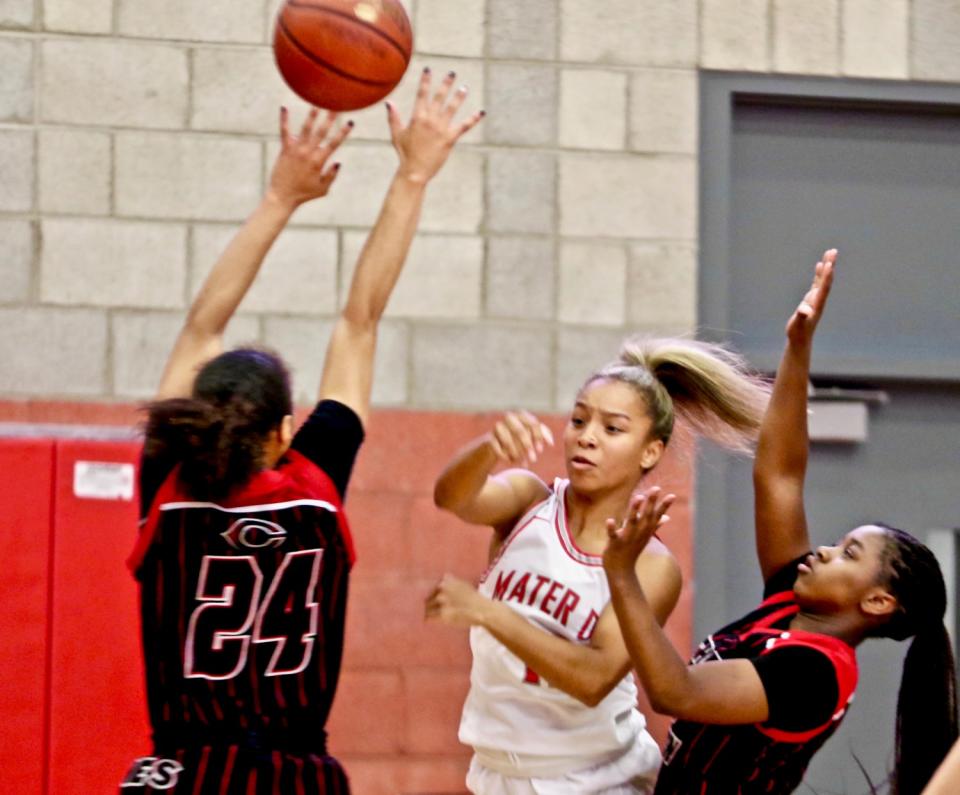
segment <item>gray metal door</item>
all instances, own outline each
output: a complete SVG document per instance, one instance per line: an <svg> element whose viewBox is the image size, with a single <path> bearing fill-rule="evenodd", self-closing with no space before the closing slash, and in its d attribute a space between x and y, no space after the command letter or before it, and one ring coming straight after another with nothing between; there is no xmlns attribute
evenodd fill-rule
<svg viewBox="0 0 960 795"><path fill-rule="evenodd" d="M960 527L960 115L957 89L934 89L871 83L790 80L716 75L703 79L702 154L701 322L707 336L729 340L762 368L774 368L783 342L783 324L809 281L812 264L828 244L841 249L836 286L814 350L814 379L887 391L890 403L870 408L869 438L862 444L813 444L808 480L807 510L814 543L833 542L857 524L880 520L925 537L930 528ZM755 606L762 586L754 552L750 464L706 450L697 471L695 628L698 636ZM806 785L820 793L861 793L869 789L855 759L862 763L875 783L883 781L892 763L895 706L904 644L876 640L860 646L861 681L855 703L842 727L815 759Z"/></svg>

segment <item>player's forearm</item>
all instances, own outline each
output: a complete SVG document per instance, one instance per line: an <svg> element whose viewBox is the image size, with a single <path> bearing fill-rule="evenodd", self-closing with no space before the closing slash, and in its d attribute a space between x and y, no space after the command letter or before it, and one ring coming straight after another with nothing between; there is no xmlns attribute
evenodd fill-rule
<svg viewBox="0 0 960 795"><path fill-rule="evenodd" d="M376 324L382 315L402 269L418 225L427 184L407 179L398 173L392 180L377 220L362 250L353 277L343 314L350 322L361 324Z"/></svg>
<svg viewBox="0 0 960 795"><path fill-rule="evenodd" d="M437 480L434 491L435 506L458 515L470 506L480 493L497 464L498 460L489 442L489 435L484 435L463 448L446 466Z"/></svg>
<svg viewBox="0 0 960 795"><path fill-rule="evenodd" d="M923 791L922 795L955 795L960 789L960 740L953 745L953 746Z"/></svg>
<svg viewBox="0 0 960 795"><path fill-rule="evenodd" d="M689 697L692 686L687 665L677 653L659 624L634 571L613 572L607 571L611 592L611 601L632 662L653 708L660 713L676 715L682 711L682 706Z"/></svg>
<svg viewBox="0 0 960 795"><path fill-rule="evenodd" d="M501 601L487 600L482 610L480 624L533 671L554 687L559 689L588 706L596 706L612 689L621 677L618 672L610 673L604 662L602 652L589 646L579 645L554 635L532 624Z"/></svg>
<svg viewBox="0 0 960 795"><path fill-rule="evenodd" d="M809 344L798 346L787 342L777 373L771 397L761 425L757 451L754 464L754 478L761 481L766 477L776 478L786 476L803 479L806 471L808 455L807 397L811 352Z"/></svg>
<svg viewBox="0 0 960 795"><path fill-rule="evenodd" d="M293 207L267 194L230 242L207 277L188 313L187 326L194 333L213 335L221 334L255 279L270 248L287 223L293 211Z"/></svg>

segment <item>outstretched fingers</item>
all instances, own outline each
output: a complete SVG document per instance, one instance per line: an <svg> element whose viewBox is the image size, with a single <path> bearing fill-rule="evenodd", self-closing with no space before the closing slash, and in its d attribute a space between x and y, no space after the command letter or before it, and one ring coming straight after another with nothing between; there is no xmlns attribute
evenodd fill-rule
<svg viewBox="0 0 960 795"><path fill-rule="evenodd" d="M797 309L798 314L805 318L815 319L821 314L832 286L834 266L837 254L836 248L825 251L821 260L816 263L813 282L810 289L801 301Z"/></svg>
<svg viewBox="0 0 960 795"><path fill-rule="evenodd" d="M397 108L391 101L386 101L385 106L387 111L389 128L392 139L396 140L397 136L402 132L404 126L403 121Z"/></svg>
<svg viewBox="0 0 960 795"><path fill-rule="evenodd" d="M337 118L338 114L329 110L320 123L315 125L311 130L308 138L303 139L313 147L321 146L325 141Z"/></svg>
<svg viewBox="0 0 960 795"><path fill-rule="evenodd" d="M320 112L318 108L314 107L311 107L301 126L299 137L299 141L304 142L310 142L312 131Z"/></svg>
<svg viewBox="0 0 960 795"><path fill-rule="evenodd" d="M818 268L815 277L815 286L817 289L817 299L816 308L819 312L825 304L832 286L836 258L838 253L836 249L831 249L824 252L823 259L818 264Z"/></svg>
<svg viewBox="0 0 960 795"><path fill-rule="evenodd" d="M341 163L335 162L322 172L319 179L320 185L324 192L329 191L329 189L338 175L341 167Z"/></svg>
<svg viewBox="0 0 960 795"><path fill-rule="evenodd" d="M663 496L660 487L653 487L646 492L635 496L631 501L627 518L624 524L624 535L632 540L652 535L657 528L669 521L669 517L666 512L676 499L676 495L671 493Z"/></svg>
<svg viewBox="0 0 960 795"><path fill-rule="evenodd" d="M463 136L479 123L486 115L486 110L478 110L459 125L456 132L455 139L456 140Z"/></svg>
<svg viewBox="0 0 960 795"><path fill-rule="evenodd" d="M350 134L354 127L354 121L348 120L331 136L327 139L327 134L329 131L329 124L324 132L323 136L316 138L317 146L316 151L321 152L324 160L337 150ZM330 118L331 125L334 118Z"/></svg>
<svg viewBox="0 0 960 795"><path fill-rule="evenodd" d="M430 99L431 71L429 67L424 67L417 90L414 108L414 115L425 112L429 105Z"/></svg>
<svg viewBox="0 0 960 795"><path fill-rule="evenodd" d="M448 122L452 121L457 112L463 104L468 94L468 87L465 85L460 85L453 94L449 101L443 109L443 113Z"/></svg>
<svg viewBox="0 0 960 795"><path fill-rule="evenodd" d="M449 71L440 83L433 97L433 109L440 112L444 107L453 85L457 74L453 71Z"/></svg>
<svg viewBox="0 0 960 795"><path fill-rule="evenodd" d="M281 145L285 149L291 144L291 137L289 129L289 109L285 106L281 106L279 113L279 121Z"/></svg>

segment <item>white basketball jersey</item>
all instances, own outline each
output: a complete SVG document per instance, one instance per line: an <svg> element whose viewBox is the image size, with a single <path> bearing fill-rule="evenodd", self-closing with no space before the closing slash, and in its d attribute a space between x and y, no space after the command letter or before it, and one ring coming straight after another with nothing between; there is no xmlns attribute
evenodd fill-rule
<svg viewBox="0 0 960 795"><path fill-rule="evenodd" d="M637 692L632 675L628 674L598 706L591 708L542 679L483 628L472 627L470 637L473 659L470 690L463 711L459 732L460 741L471 746L513 753L589 760L606 757L628 748L645 728L645 719L636 707ZM541 628L574 643L588 644L599 617L611 599L601 557L580 551L567 528L564 495L568 482L558 478L548 499L531 509L515 526L482 579L478 590L485 596L502 601Z"/></svg>

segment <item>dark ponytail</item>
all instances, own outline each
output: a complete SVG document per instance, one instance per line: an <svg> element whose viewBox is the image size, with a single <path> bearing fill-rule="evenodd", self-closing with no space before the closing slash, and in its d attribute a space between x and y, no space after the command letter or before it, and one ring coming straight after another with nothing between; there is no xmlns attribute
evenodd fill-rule
<svg viewBox="0 0 960 795"><path fill-rule="evenodd" d="M929 549L907 532L879 524L887 532L888 544L885 553L885 574L888 588L898 601L898 613L875 634L900 640L913 636L904 663L897 707L896 740L896 765L892 781L892 795L919 795L957 738L956 674L951 641L943 622L946 605L946 590L939 564Z"/></svg>
<svg viewBox="0 0 960 795"><path fill-rule="evenodd" d="M183 488L193 499L210 500L222 499L234 489L244 485L263 466L264 444L269 433L280 425L284 416L292 413L289 375L280 357L265 351L246 348L224 353L207 363L196 376L192 397L156 401L147 406L148 416L145 433L145 454L150 457L160 457L180 464L179 479Z"/></svg>

